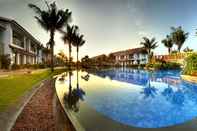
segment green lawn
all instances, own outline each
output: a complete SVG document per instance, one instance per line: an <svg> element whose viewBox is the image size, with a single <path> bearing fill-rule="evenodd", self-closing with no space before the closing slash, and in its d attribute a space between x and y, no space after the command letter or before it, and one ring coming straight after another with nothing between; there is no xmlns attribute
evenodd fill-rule
<svg viewBox="0 0 197 131"><path fill-rule="evenodd" d="M33 85L34 85L44 79L50 76L52 76L61 73L65 71L65 69L54 69L56 70L52 73L51 74L50 70L38 71L34 73L30 74L20 75L14 75L2 78L0 78L0 112L6 110L7 107L12 104L17 102L21 96L25 94L25 92L31 89Z"/></svg>

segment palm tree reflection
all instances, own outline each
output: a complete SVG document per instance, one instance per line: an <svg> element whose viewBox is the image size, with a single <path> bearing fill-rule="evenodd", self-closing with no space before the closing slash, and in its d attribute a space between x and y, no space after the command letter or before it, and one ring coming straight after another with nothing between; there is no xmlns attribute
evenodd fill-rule
<svg viewBox="0 0 197 131"><path fill-rule="evenodd" d="M81 76L82 79L86 81L89 81L89 78L90 76L88 72L85 76Z"/></svg>
<svg viewBox="0 0 197 131"><path fill-rule="evenodd" d="M72 88L72 82L71 84L72 80L72 73L73 72L69 71L69 89L68 93L65 93L64 99L66 107L71 110L75 112L78 112L79 110L79 104L80 104L79 100L84 100L84 98L83 98L85 94L85 93L79 86L78 73L78 69L77 71L77 86L76 88Z"/></svg>
<svg viewBox="0 0 197 131"><path fill-rule="evenodd" d="M150 73L149 76L148 81L145 87L144 89L143 87L143 91L139 93L144 94L144 99L149 98L149 97L154 98L157 93L157 89L153 86L151 86L151 84L150 80L152 76L152 73Z"/></svg>
<svg viewBox="0 0 197 131"><path fill-rule="evenodd" d="M161 93L164 97L165 95L166 100L167 100L173 104L178 105L183 105L185 98L183 91L179 88L178 87L177 91L173 91L172 86L171 88L168 84L168 88L164 89L165 90Z"/></svg>
<svg viewBox="0 0 197 131"><path fill-rule="evenodd" d="M148 82L145 88L144 87L142 92L139 93L144 94L144 99L149 98L149 97L154 98L157 93L157 89L153 86L151 86L150 81L149 79Z"/></svg>

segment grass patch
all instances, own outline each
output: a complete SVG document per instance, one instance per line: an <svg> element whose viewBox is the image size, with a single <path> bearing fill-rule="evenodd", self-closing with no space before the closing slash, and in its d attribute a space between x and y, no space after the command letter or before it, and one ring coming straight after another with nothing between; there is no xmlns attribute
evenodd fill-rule
<svg viewBox="0 0 197 131"><path fill-rule="evenodd" d="M64 69L55 69L55 70L52 74L50 70L38 71L37 71L34 73L30 74L14 75L2 78L0 78L0 112L6 110L7 107L12 104L16 103L20 98L20 97L24 95L26 91L30 90L33 86L34 85L44 79L50 76L53 76L61 73L67 71Z"/></svg>

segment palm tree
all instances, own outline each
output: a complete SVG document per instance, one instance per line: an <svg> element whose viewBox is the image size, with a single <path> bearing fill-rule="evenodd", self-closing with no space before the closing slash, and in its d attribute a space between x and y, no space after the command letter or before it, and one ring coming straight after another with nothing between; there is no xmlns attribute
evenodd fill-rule
<svg viewBox="0 0 197 131"><path fill-rule="evenodd" d="M78 59L79 47L83 46L85 44L85 40L83 39L84 35L75 34L75 38L73 44L74 47L76 47L77 55L77 68L78 66Z"/></svg>
<svg viewBox="0 0 197 131"><path fill-rule="evenodd" d="M50 34L50 39L48 43L49 43L51 50L51 70L54 71L54 65L53 61L54 51L54 46L55 42L54 41L55 31L61 29L63 26L68 24L71 19L71 13L68 9L64 10L66 11L57 9L56 3L54 2L50 4L49 3L45 1L46 4L48 8L47 10L43 10L37 6L33 4L28 4L28 6L32 9L33 9L37 16L34 17L41 26L44 29L48 32L49 30Z"/></svg>
<svg viewBox="0 0 197 131"><path fill-rule="evenodd" d="M172 33L171 33L173 44L174 42L177 46L178 51L180 52L181 49L185 41L188 37L189 33L186 33L183 31L181 26L180 26L176 28L175 27L171 27L172 31Z"/></svg>
<svg viewBox="0 0 197 131"><path fill-rule="evenodd" d="M191 49L188 47L187 47L182 51L187 52L193 52L193 49Z"/></svg>
<svg viewBox="0 0 197 131"><path fill-rule="evenodd" d="M48 64L47 61L48 63L49 54L51 54L51 50L47 47L44 47L42 51L45 56L43 59L44 59L44 62Z"/></svg>
<svg viewBox="0 0 197 131"><path fill-rule="evenodd" d="M58 54L59 58L64 62L67 63L67 59L68 60L66 55L63 51L62 49Z"/></svg>
<svg viewBox="0 0 197 131"><path fill-rule="evenodd" d="M144 42L139 43L142 45L143 45L146 50L147 50L148 54L148 61L149 63L153 55L153 52L150 51L154 49L157 47L158 47L157 42L155 42L155 38L150 39L146 37L143 37Z"/></svg>
<svg viewBox="0 0 197 131"><path fill-rule="evenodd" d="M171 51L172 46L173 48L173 43L172 38L168 35L167 34L166 38L161 41L164 45L164 46L168 48L168 52L170 55Z"/></svg>
<svg viewBox="0 0 197 131"><path fill-rule="evenodd" d="M62 37L62 39L66 45L67 43L69 47L69 57L68 55L69 59L69 66L70 68L71 59L72 45L74 43L75 39L75 35L77 34L78 30L78 26L74 25L72 27L69 25L67 25L66 32L62 30L59 31L65 35Z"/></svg>

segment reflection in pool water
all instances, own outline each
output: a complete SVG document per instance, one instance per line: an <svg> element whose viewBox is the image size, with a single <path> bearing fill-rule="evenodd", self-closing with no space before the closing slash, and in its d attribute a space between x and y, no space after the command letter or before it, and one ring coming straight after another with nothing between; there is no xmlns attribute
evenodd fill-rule
<svg viewBox="0 0 197 131"><path fill-rule="evenodd" d="M72 85L72 78L71 80L72 75L73 75L71 71L70 70L68 74L69 82L69 88L68 93L65 93L64 98L65 104L67 107L67 108L76 112L80 111L79 110L79 100L84 100L84 98L85 92L79 87L78 72L77 70L77 81L76 88L73 88Z"/></svg>
<svg viewBox="0 0 197 131"><path fill-rule="evenodd" d="M62 84L61 82L57 83L58 90L64 94L64 99L66 107L75 112L78 112L80 120L80 104L85 103L93 109L107 117L123 124L132 126L136 127L147 128L155 128L166 127L183 123L197 117L197 85L185 82L180 79L180 70L170 71L164 71L150 72L142 70L128 69L119 69L115 68L117 69L112 69L88 72L74 72L72 77L70 72L67 79L71 81L66 81Z"/></svg>

